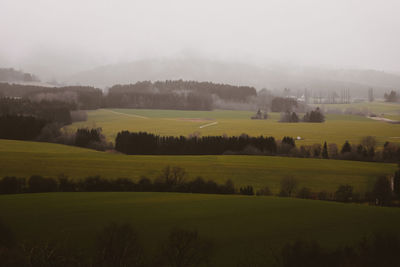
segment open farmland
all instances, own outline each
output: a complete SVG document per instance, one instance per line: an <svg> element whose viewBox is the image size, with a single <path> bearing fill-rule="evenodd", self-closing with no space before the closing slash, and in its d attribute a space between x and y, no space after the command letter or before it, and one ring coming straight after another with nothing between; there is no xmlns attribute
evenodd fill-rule
<svg viewBox="0 0 400 267"><path fill-rule="evenodd" d="M255 113L247 111L230 111L226 110L206 111L183 111L161 110L129 109L102 109L93 111L88 111L88 121L73 124L66 129L73 130L79 127L101 127L108 140L114 141L117 133L123 130L136 131L144 131L161 135L186 136L196 133L203 136L212 135L239 135L244 133L254 136L265 135L280 139L284 136L300 137L304 140L297 141L297 145L306 144L322 143L326 141L330 143L337 143L339 147L347 140L354 144L360 142L361 138L369 135L377 138L379 146L387 141L400 143L400 124L393 124L369 119L363 116L327 114L325 123L279 123L280 113L269 113L269 120L251 120L250 117Z"/></svg>
<svg viewBox="0 0 400 267"><path fill-rule="evenodd" d="M262 156L241 156L237 155L203 156L132 156L102 152L74 147L47 143L0 140L0 177L8 175L27 177L34 174L56 177L62 173L73 178L82 178L92 175L100 175L107 178L116 178L120 177L139 178L142 174L154 179L164 167L168 165L184 167L192 179L197 176L223 183L229 178L238 186L251 185L257 188L268 185L274 193L278 193L281 177L291 175L298 179L301 186L305 186L315 191L325 190L329 192L334 192L340 184L351 184L358 193L371 189L377 177L381 175L392 174L396 169L396 164L391 164L335 160L314 159Z"/></svg>
<svg viewBox="0 0 400 267"><path fill-rule="evenodd" d="M45 194L0 195L0 211L4 220L18 235L21 240L51 240L55 239L62 240L66 238L80 248L90 250L96 232L111 221L131 223L139 232L147 251L156 250L158 242L166 238L169 230L177 226L187 229L197 229L202 237L213 240L214 245L213 266L235 266L238 259L247 251L278 248L286 242L298 239L317 240L325 247L329 248L341 245L351 245L373 232L391 231L400 235L400 209L373 207L364 205L284 198L268 197L211 195L168 193L49 193Z"/></svg>
<svg viewBox="0 0 400 267"><path fill-rule="evenodd" d="M345 112L346 110L351 111L351 110L356 111L364 111L374 113L379 116L386 115L400 115L400 104L396 103L382 102L374 101L376 102L365 102L346 104L312 104L311 106L317 107L318 106L326 110L339 110Z"/></svg>

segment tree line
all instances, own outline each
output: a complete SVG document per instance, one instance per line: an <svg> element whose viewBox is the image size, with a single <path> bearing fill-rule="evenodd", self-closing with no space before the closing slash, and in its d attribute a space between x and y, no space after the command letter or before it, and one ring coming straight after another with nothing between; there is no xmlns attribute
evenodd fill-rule
<svg viewBox="0 0 400 267"><path fill-rule="evenodd" d="M16 177L3 177L0 181L0 194L38 193L49 192L171 192L194 193L221 194L235 194L237 190L232 182L229 178L224 184L219 184L211 180L205 180L201 177L197 177L193 180L189 180L187 172L183 168L166 166L161 172L153 181L147 177L143 176L136 182L134 180L126 178L108 179L97 176L92 176L81 179L72 180L66 176L62 175L57 178L45 177L34 175L27 179Z"/></svg>
<svg viewBox="0 0 400 267"><path fill-rule="evenodd" d="M280 186L280 190L277 196L284 197L293 197L307 199L342 202L349 203L349 202L356 203L363 203L367 202L372 205L387 206L400 206L400 168L391 176L381 176L376 179L372 188L363 195L355 192L353 186L346 184L339 185L335 192L319 191L321 192L313 192L309 187L300 187L299 182L294 176L286 176L281 179ZM265 186L256 191L256 196L268 196L273 195L268 186ZM248 195L252 195L255 193L248 193Z"/></svg>
<svg viewBox="0 0 400 267"><path fill-rule="evenodd" d="M124 85L114 85L108 92L121 94L130 92L133 93L185 93L190 92L200 94L214 95L223 100L237 102L246 102L251 96L257 96L257 92L254 87L244 86L237 86L208 82L187 81L179 80L168 80L164 81L150 82L151 81L138 82L134 84Z"/></svg>
<svg viewBox="0 0 400 267"><path fill-rule="evenodd" d="M38 82L39 80L36 76L30 73L27 73L13 69L14 68L0 68L0 81L5 82Z"/></svg>
<svg viewBox="0 0 400 267"><path fill-rule="evenodd" d="M139 180L135 181L128 178L107 179L99 176L90 176L83 179L71 179L67 176L61 175L57 178L45 177L38 175L33 175L27 179L13 176L7 176L0 179L0 194L42 193L47 192L169 192L192 193L215 194L237 194L246 195L269 196L274 195L267 185L256 190L250 185L242 186L237 189L231 179L227 179L224 184L219 184L211 180L206 180L199 176L193 179L189 179L188 174L183 168L175 166L166 166L156 178L152 180L145 176L141 176ZM368 202L373 205L390 206L400 206L400 168L391 178L383 176L377 178L371 191L369 191L363 196L354 192L354 188L347 184L339 186L335 192L329 192L325 191L317 192L313 192L309 187L299 187L299 182L294 176L286 176L281 179L279 192L276 196L285 197L294 197L308 199L344 202Z"/></svg>
<svg viewBox="0 0 400 267"><path fill-rule="evenodd" d="M396 91L392 90L391 92L387 93L384 94L384 98L386 102L399 102L400 98L397 93Z"/></svg>
<svg viewBox="0 0 400 267"><path fill-rule="evenodd" d="M32 101L28 99L10 98L0 98L0 116L5 116L9 115L16 116L29 116L37 118L44 120L48 122L57 123L64 125L70 124L72 123L71 112L73 110L77 110L75 105L56 100L43 100L39 102Z"/></svg>
<svg viewBox="0 0 400 267"><path fill-rule="evenodd" d="M40 102L35 102L25 99L0 98L0 138L3 139L26 140L35 140L39 138L43 141L48 141L39 137L46 128L53 128L53 131L60 131L60 128L72 122L71 112L73 105L58 101L50 101L44 100Z"/></svg>
<svg viewBox="0 0 400 267"><path fill-rule="evenodd" d="M87 86L77 86L55 87L50 87L27 85L0 83L0 95L9 98L19 98L28 99L33 102L50 101L56 101L65 103L76 106L74 109L82 109L86 110L91 109L96 109L102 107L103 99L103 93L101 89Z"/></svg>
<svg viewBox="0 0 400 267"><path fill-rule="evenodd" d="M43 100L39 102L34 102L28 99L0 98L0 138L3 139L26 140L32 140L51 141L50 135L54 135L61 132L60 130L64 125L71 124L72 122L71 110L73 110L74 106L70 104L53 100L51 101Z"/></svg>
<svg viewBox="0 0 400 267"><path fill-rule="evenodd" d="M312 110L308 112L304 115L302 119L299 118L296 112L292 111L285 111L287 112L281 114L280 122L285 122L296 123L301 121L304 122L317 123L321 123L325 121L325 117L321 110L320 110L318 106L315 110Z"/></svg>
<svg viewBox="0 0 400 267"><path fill-rule="evenodd" d="M161 136L143 132L135 132L123 131L118 133L115 142L115 149L120 152L127 154L157 154L161 155L165 154L178 155L190 155L213 154L222 154L231 151L233 152L242 151L247 147L251 146L260 151L270 154L276 153L277 149L277 145L275 139L272 137L251 137L247 135L242 135L238 137L234 136L230 137L218 136L214 136L196 137L190 138L182 136L178 137L170 136Z"/></svg>
<svg viewBox="0 0 400 267"><path fill-rule="evenodd" d="M131 92L131 91L120 93L121 92L110 91L108 95L105 98L105 106L112 108L136 108L159 109L188 110L213 110L213 100L211 95L203 93L196 93L190 92L186 94L150 92Z"/></svg>
<svg viewBox="0 0 400 267"><path fill-rule="evenodd" d="M212 110L218 101L224 101L238 103L246 103L252 98L256 97L257 93L255 87L229 85L206 82L186 81L178 80L176 81L154 82L146 81L133 84L123 85L115 85L108 90L108 94L97 88L85 86L50 87L0 83L0 96L11 98L24 98L35 102L46 101L58 101L74 105L76 109L121 108L173 109L182 110Z"/></svg>
<svg viewBox="0 0 400 267"><path fill-rule="evenodd" d="M274 137L251 137L245 134L238 136L206 136L202 137L194 136L187 137L183 136L161 136L145 132L135 132L123 131L118 133L115 142L115 150L127 154L182 155L211 155L234 154L265 155L275 155L296 157L309 158L339 159L344 160L371 161L396 162L400 161L400 146L393 143L386 142L382 150L377 150L377 142L375 138L370 136L364 137L359 144L350 144L347 140L340 149L335 143L327 144L325 141L323 145L319 144L297 146L294 138L286 136L280 140L276 141Z"/></svg>

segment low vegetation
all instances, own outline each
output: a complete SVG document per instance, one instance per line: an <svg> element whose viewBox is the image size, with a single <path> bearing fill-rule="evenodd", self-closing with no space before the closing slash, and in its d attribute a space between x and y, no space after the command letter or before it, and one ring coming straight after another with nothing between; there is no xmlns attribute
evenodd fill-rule
<svg viewBox="0 0 400 267"><path fill-rule="evenodd" d="M317 244L317 257L328 255L345 247L351 248L357 255L360 251L359 242L365 237L369 248L374 246L375 238L371 233L381 233L384 229L391 233L378 239L382 249L368 256L369 260L385 251L389 252L385 256L389 261L391 253L390 247L397 248L396 238L400 233L397 226L400 222L400 209L380 208L354 204L348 204L287 198L165 193L45 193L47 194L1 195L0 209L4 223L12 233L8 235L1 235L1 239L8 236L17 254L22 244L38 262L44 258L55 260L68 258L76 262L77 258L83 263L98 259L114 264L114 260L139 261L151 262L159 258L177 261L178 256L166 250L182 243L175 240L188 240L190 245L180 248L181 252L187 250L189 254L193 247L200 253L196 257L208 260L211 266L235 266L242 262L249 263L245 257L248 251L253 252L251 259L260 264L274 262L274 258L282 260L282 251L291 252L292 257L283 257L290 262L304 262L308 267L313 257L303 257L310 252L308 243ZM124 254L120 247L133 252ZM64 257L42 257L46 255L56 255ZM202 251L203 244L207 245L207 251ZM143 251L140 258L136 251ZM23 259L23 257L13 257L12 259Z"/></svg>

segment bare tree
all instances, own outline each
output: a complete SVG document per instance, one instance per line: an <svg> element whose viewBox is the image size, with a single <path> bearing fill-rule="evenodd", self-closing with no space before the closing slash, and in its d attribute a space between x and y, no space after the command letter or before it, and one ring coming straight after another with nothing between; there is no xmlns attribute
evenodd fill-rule
<svg viewBox="0 0 400 267"><path fill-rule="evenodd" d="M281 183L281 187L280 196L286 196L290 197L296 189L298 185L298 181L292 176L286 176L282 178Z"/></svg>
<svg viewBox="0 0 400 267"><path fill-rule="evenodd" d="M175 228L170 233L168 238L161 248L161 252L159 256L157 265L160 266L183 267L198 266L207 265L209 262L212 250L212 247L210 242L206 240L202 240L198 234L197 230L186 230Z"/></svg>

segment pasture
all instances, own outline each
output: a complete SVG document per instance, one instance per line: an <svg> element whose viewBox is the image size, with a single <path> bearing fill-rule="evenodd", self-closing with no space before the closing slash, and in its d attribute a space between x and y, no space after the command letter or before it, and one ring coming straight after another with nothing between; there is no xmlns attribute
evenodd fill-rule
<svg viewBox="0 0 400 267"><path fill-rule="evenodd" d="M327 114L325 123L279 123L280 113L269 113L269 120L251 120L250 117L256 112L222 110L206 111L147 110L143 109L98 109L100 110L88 111L88 121L74 123L65 129L72 131L80 127L101 127L108 140L114 142L117 133L123 130L135 131L144 131L161 135L188 136L193 134L202 136L213 135L240 135L244 133L253 136L272 136L279 140L285 136L295 137L300 136L302 140L297 141L297 145L318 143L322 144L325 141L329 143L336 143L339 147L347 140L352 143L359 143L362 138L369 135L376 137L380 146L387 141L400 143L400 124L392 124L380 121L376 121L362 116L338 114ZM398 115L385 115L396 119Z"/></svg>
<svg viewBox="0 0 400 267"><path fill-rule="evenodd" d="M158 243L166 238L170 229L174 227L189 229L197 229L202 237L212 240L214 244L213 266L233 266L247 252L256 254L264 249L277 249L285 243L299 239L308 240L317 240L326 248L353 244L373 232L391 232L400 234L400 209L375 207L357 204L347 204L330 202L270 197L214 195L166 193L48 193L44 194L0 195L0 212L4 221L17 233L17 237L22 240L68 240L76 247L90 252L95 234L106 224L112 221L130 223L136 228L147 251L156 250Z"/></svg>
<svg viewBox="0 0 400 267"><path fill-rule="evenodd" d="M376 102L365 102L346 104L314 104L310 105L315 107L319 106L324 109L335 109L339 110L343 112L347 109L352 110L366 111L372 113L374 113L379 116L390 115L400 115L400 105L397 103L393 103L374 101Z"/></svg>
<svg viewBox="0 0 400 267"><path fill-rule="evenodd" d="M397 168L396 164L375 163L351 161L283 157L231 155L205 156L137 156L95 151L76 147L47 143L6 140L0 140L0 178L7 175L12 176L28 177L35 174L51 177L56 177L63 173L73 179L96 175L108 178L126 177L136 179L143 175L153 179L160 173L161 169L168 165L183 167L189 173L189 180L201 175L204 179L211 179L219 183L223 183L228 179L232 179L236 186L251 185L257 189L263 186L269 186L274 193L278 192L282 177L290 175L298 179L300 187L308 187L315 192L325 190L333 193L340 184L349 184L354 186L355 191L362 193L371 189L377 177L381 175L392 174Z"/></svg>

